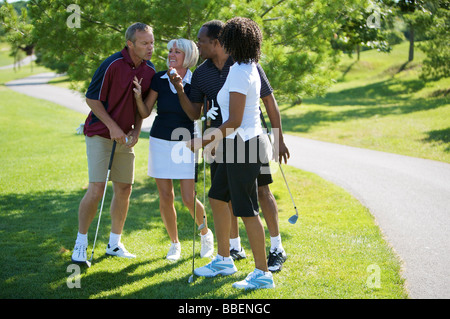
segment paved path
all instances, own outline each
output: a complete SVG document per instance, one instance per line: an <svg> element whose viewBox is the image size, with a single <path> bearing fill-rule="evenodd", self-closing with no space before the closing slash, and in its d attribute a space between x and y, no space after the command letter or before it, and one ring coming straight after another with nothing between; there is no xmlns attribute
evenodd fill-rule
<svg viewBox="0 0 450 319"><path fill-rule="evenodd" d="M386 237L404 263L404 272L411 298L450 298L450 164L334 144L290 136L285 136L285 142L289 147L292 159L290 165L316 174L344 188L370 210Z"/></svg>
<svg viewBox="0 0 450 319"><path fill-rule="evenodd" d="M290 165L316 174L344 188L370 210L386 237L404 263L404 273L411 298L450 298L450 164L328 143L287 135L285 139L291 153ZM86 114L89 110L82 96L64 89L44 84L55 74L41 74L26 79L8 83L11 89L39 98L46 99ZM153 119L146 119L142 129L148 131Z"/></svg>
<svg viewBox="0 0 450 319"><path fill-rule="evenodd" d="M30 61L34 61L36 60L36 56L35 55L31 55L26 57L17 63L16 64L12 64L4 66L0 66L0 70L9 69L11 69L17 67L22 67L32 62Z"/></svg>
<svg viewBox="0 0 450 319"><path fill-rule="evenodd" d="M58 75L50 72L51 73L44 73L31 76L24 79L15 80L7 83L6 85L15 91L34 97L50 101L87 115L91 111L85 100L85 96L81 93L52 85L46 84L51 80L59 76ZM144 120L142 127L142 131L149 131L155 115L154 116L154 111L151 116Z"/></svg>

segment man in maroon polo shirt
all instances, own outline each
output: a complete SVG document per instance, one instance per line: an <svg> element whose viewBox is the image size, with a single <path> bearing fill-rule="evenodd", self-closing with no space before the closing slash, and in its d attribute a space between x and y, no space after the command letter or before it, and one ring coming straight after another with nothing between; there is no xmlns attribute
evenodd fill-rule
<svg viewBox="0 0 450 319"><path fill-rule="evenodd" d="M88 162L89 182L89 187L80 204L78 213L79 221L77 238L72 256L72 262L85 263L87 259L86 255L88 242L87 233L90 225L96 214L98 205L103 195L108 167L113 141L117 142L110 178L113 183L113 190L114 194L111 203L111 231L106 253L110 255L131 258L136 257L127 251L120 240L128 209L134 176L134 155L133 146L137 143L141 128L142 120L139 115L134 97L133 87L133 81L135 77L142 79L141 85L143 94L148 94L152 78L156 72L153 64L149 61L153 53L154 43L153 29L144 23L135 23L128 28L125 35L126 39L126 46L123 50L112 55L105 60L95 72L86 94L86 101L91 110L85 122L84 129Z"/></svg>

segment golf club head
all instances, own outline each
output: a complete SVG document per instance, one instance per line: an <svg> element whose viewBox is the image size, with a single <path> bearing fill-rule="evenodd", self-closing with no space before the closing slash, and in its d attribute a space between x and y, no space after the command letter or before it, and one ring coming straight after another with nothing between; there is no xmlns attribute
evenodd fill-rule
<svg viewBox="0 0 450 319"><path fill-rule="evenodd" d="M292 216L288 219L289 223L294 224L297 222L298 216L299 215L294 215Z"/></svg>
<svg viewBox="0 0 450 319"><path fill-rule="evenodd" d="M205 228L206 227L204 223L202 223L198 228L198 230L201 230Z"/></svg>
<svg viewBox="0 0 450 319"><path fill-rule="evenodd" d="M194 277L195 276L191 275L188 280L188 283L193 283L194 281Z"/></svg>
<svg viewBox="0 0 450 319"><path fill-rule="evenodd" d="M92 267L91 266L91 261L88 261L88 259L85 263L88 268Z"/></svg>

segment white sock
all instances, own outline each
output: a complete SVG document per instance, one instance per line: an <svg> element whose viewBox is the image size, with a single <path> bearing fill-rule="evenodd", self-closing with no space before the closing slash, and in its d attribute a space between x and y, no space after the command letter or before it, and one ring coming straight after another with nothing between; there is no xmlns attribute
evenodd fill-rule
<svg viewBox="0 0 450 319"><path fill-rule="evenodd" d="M206 236L210 233L212 232L210 231L212 230L208 229L207 233L203 235L201 235L202 237Z"/></svg>
<svg viewBox="0 0 450 319"><path fill-rule="evenodd" d="M121 238L121 234L115 234L111 232L110 235L109 243L110 247L114 247L118 245L119 243Z"/></svg>
<svg viewBox="0 0 450 319"><path fill-rule="evenodd" d="M232 258L230 257L224 257L218 254L217 253L217 258L218 258L223 261L232 261Z"/></svg>
<svg viewBox="0 0 450 319"><path fill-rule="evenodd" d="M86 234L82 234L78 232L77 236L76 243L83 244L87 245L88 241L87 232Z"/></svg>
<svg viewBox="0 0 450 319"><path fill-rule="evenodd" d="M284 250L281 242L281 235L279 234L278 236L274 237L270 237L271 241L271 247L270 251L273 252L276 250L278 251L282 251Z"/></svg>
<svg viewBox="0 0 450 319"><path fill-rule="evenodd" d="M241 243L239 235L237 238L230 238L229 243L230 241L230 250L234 249L238 251L242 250L241 249Z"/></svg>
<svg viewBox="0 0 450 319"><path fill-rule="evenodd" d="M254 273L256 274L269 275L271 272L270 271L266 272L260 269L256 268L255 267Z"/></svg>

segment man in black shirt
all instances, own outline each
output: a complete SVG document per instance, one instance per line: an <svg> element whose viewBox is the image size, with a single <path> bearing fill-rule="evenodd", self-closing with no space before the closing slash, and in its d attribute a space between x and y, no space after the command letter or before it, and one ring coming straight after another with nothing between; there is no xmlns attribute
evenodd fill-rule
<svg viewBox="0 0 450 319"><path fill-rule="evenodd" d="M202 108L205 96L208 101L208 105L218 107L217 94L225 82L230 68L234 63L233 58L226 53L218 40L218 36L224 25L222 21L214 20L204 24L199 31L197 44L200 56L205 60L194 72L191 83L191 90L189 99L184 95L179 95L181 103L192 103L189 107ZM270 271L279 271L287 256L282 246L278 223L278 211L276 201L269 187L272 182L271 174L259 174L258 181L258 194L259 202L271 236L271 247L268 264ZM281 127L281 119L277 103L273 94L273 90L261 66L258 63L257 67L261 77L261 96L273 129L278 129L279 135L279 160L284 159L285 163L289 157L289 151L284 142ZM236 260L245 258L245 253L240 244L238 221L237 217L230 213L232 225L230 236L230 255ZM219 109L209 115L207 119L211 118L210 127L219 127L222 123L222 117ZM211 176L214 175L217 163L213 162L211 166Z"/></svg>

